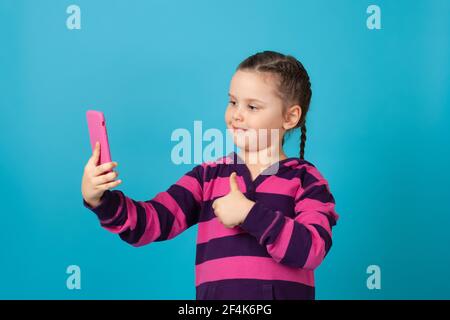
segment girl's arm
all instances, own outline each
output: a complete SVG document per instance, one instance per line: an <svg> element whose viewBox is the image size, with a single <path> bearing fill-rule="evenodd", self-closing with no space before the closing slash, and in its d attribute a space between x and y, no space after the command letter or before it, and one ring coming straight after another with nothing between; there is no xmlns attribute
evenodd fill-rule
<svg viewBox="0 0 450 320"><path fill-rule="evenodd" d="M161 241L170 239L176 236L191 226L197 223L201 207L202 200L203 178L203 167L200 164L187 173L174 184L169 187L166 191L158 193L153 199L145 201L137 201L128 197L118 190L111 191L107 189L102 197L101 202L97 207L93 208L83 199L83 204L97 215L100 221L101 226L112 233L118 234L123 240L136 247L145 245L154 241Z"/></svg>
<svg viewBox="0 0 450 320"><path fill-rule="evenodd" d="M332 242L332 234L331 229L336 223L338 216L335 210L335 201L329 189L328 183L312 165L306 165L307 172L317 178L315 182L308 184L304 189L300 187L295 198L295 213L292 219L281 212L272 210L266 207L261 202L256 202L240 227L256 237L261 245L266 246L268 252L275 261L288 266L313 270L319 266L330 249Z"/></svg>

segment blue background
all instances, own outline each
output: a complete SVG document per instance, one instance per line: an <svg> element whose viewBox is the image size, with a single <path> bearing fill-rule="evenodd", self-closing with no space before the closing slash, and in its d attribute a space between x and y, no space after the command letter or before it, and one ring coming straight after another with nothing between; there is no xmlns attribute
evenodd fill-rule
<svg viewBox="0 0 450 320"><path fill-rule="evenodd" d="M317 299L450 299L450 211L449 192L450 38L450 1L233 1L32 1L0 0L0 193L1 201L0 298L51 299L195 299L194 273L196 225L170 241L134 248L100 227L94 214L82 206L80 186L84 166L91 154L85 113L89 108L105 111L112 154L124 183L118 188L134 199L147 200L173 183L194 165L173 165L169 155L175 143L169 139L175 128L186 128L192 132L194 120L203 120L203 129L218 128L225 131L224 116L230 79L238 63L251 54L264 50L274 50L293 55L303 62L311 76L313 97L307 125L306 159L314 163L329 181L341 218L334 231L334 246L316 273ZM371 3L380 6L382 30L369 30L366 26L367 8ZM71 3L81 7L81 30L68 30L66 9ZM66 268L73 263L81 268L81 290L68 290ZM379 265L381 269L381 290L369 290L366 285L368 265ZM297 132L287 142L287 156L298 156Z"/></svg>

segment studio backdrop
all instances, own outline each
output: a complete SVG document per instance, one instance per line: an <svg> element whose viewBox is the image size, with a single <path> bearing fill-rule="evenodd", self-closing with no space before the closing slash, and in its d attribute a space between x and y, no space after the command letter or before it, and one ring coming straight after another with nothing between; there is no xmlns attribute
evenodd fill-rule
<svg viewBox="0 0 450 320"><path fill-rule="evenodd" d="M179 128L191 133L192 143L205 147L210 143L195 127L204 132L214 127L225 133L224 114L231 77L242 60L258 51L271 50L293 55L302 62L310 75L313 93L308 118L308 136L304 158L317 166L329 182L340 218L333 230L333 247L316 272L316 295L318 299L450 299L450 293L450 169L450 0L387 1L382 0L298 1L233 0L229 1L84 0L62 1L0 0L0 194L1 200L0 299L195 299L195 255L197 226L193 226L172 240L135 248L100 227L97 217L82 204L81 181L84 167L92 153L86 119L86 110L101 110L106 118L112 158L118 162L122 184L117 189L136 200L148 200L174 183L197 163L174 163L172 153L175 144L172 135ZM299 132L294 132L286 142L287 156L298 156Z"/></svg>

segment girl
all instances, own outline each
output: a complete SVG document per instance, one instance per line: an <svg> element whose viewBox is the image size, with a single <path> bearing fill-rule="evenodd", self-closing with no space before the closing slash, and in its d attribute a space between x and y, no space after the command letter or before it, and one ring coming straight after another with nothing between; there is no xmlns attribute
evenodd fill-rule
<svg viewBox="0 0 450 320"><path fill-rule="evenodd" d="M105 173L117 166L116 161L97 166L99 154L98 144L85 167L82 183L83 204L97 215L102 227L120 236L123 240L136 247L173 238L194 224L198 224L196 259L196 299L315 299L314 272L329 251L332 243L331 230L338 218L335 208L335 202L325 179L313 165L304 159L306 135L306 119L311 97L309 76L301 63L293 57L270 51L265 51L249 57L240 64L232 78L229 91L230 100L225 113L226 126L232 133L236 145L241 151L239 155L233 152L214 162L206 162L196 166L165 191L146 201L135 201L118 190L108 190L120 184L122 180L114 180L119 174L115 171ZM285 134L296 128L301 128L300 157L287 158L283 150ZM249 131L278 130L278 138L264 141L258 136L250 136ZM269 161L267 166L258 160L251 163L250 159L262 159L264 155Z"/></svg>

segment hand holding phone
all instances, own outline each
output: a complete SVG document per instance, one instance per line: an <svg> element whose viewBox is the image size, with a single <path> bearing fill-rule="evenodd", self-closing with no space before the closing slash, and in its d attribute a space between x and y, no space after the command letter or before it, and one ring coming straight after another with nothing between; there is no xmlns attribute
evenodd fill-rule
<svg viewBox="0 0 450 320"><path fill-rule="evenodd" d="M112 170L118 165L117 162L111 162L111 158L107 136L105 119L103 113L98 111L88 110L87 116L91 145L93 152L84 169L81 189L84 200L93 208L97 207L101 203L104 192L119 185L123 181L119 180L113 180L118 177L118 172ZM98 140L99 144L95 144Z"/></svg>

